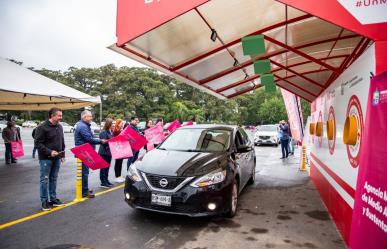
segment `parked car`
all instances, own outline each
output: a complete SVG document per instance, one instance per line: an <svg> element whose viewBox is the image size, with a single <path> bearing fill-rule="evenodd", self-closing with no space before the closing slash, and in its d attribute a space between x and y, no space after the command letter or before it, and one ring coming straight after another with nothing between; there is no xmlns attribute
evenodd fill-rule
<svg viewBox="0 0 387 249"><path fill-rule="evenodd" d="M6 123L8 122L4 120L1 120L0 123L0 132L2 132L2 130L8 125Z"/></svg>
<svg viewBox="0 0 387 249"><path fill-rule="evenodd" d="M96 123L95 122L91 122L91 126L90 127L92 132L95 137L99 137L100 130L101 130L100 126ZM74 125L74 128L73 128L75 132L78 122Z"/></svg>
<svg viewBox="0 0 387 249"><path fill-rule="evenodd" d="M22 123L22 127L30 128L34 128L37 127L37 123L33 121L26 121Z"/></svg>
<svg viewBox="0 0 387 249"><path fill-rule="evenodd" d="M273 145L278 146L279 142L278 132L278 126L274 124L272 125L262 125L257 127L257 132L255 133L254 140L254 144L258 146L264 144Z"/></svg>
<svg viewBox="0 0 387 249"><path fill-rule="evenodd" d="M253 183L255 178L255 157L254 146L243 129L236 126L216 125L195 125L178 128L155 149L145 154L143 158L138 160L130 166L124 189L125 201L133 208L158 212L191 216L203 216L223 214L232 218L237 212L237 207L239 195L244 187L249 183Z"/></svg>
<svg viewBox="0 0 387 249"><path fill-rule="evenodd" d="M62 125L64 133L73 133L74 131L74 127L65 122L60 122L61 126Z"/></svg>

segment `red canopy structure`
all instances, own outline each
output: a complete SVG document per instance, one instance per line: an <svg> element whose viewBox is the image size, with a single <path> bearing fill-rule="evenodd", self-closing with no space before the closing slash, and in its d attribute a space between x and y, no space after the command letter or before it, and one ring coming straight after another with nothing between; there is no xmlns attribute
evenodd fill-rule
<svg viewBox="0 0 387 249"><path fill-rule="evenodd" d="M270 59L277 86L287 90L311 102L317 98L335 79L359 57L372 42L378 41L380 56L387 45L382 41L387 39L387 23L363 25L336 0L323 1L317 4L312 1L238 0L218 1L194 0L190 1L170 0L155 1L151 0L118 0L117 31L118 42L109 48L122 54L174 77L190 85L223 99L229 99L261 87L260 76L254 74L253 59ZM252 58L243 55L241 37L263 34L265 38L266 53L256 58ZM210 39L216 33L215 40Z"/></svg>

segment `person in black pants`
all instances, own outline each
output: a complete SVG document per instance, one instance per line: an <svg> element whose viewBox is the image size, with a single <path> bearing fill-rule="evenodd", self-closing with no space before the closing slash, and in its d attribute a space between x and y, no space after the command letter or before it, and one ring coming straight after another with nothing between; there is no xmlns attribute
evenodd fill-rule
<svg viewBox="0 0 387 249"><path fill-rule="evenodd" d="M125 181L125 179L121 176L123 160L125 159L117 159L116 158L114 167L115 173L115 182L117 183L121 183ZM115 137L117 136L121 133L123 129L124 123L122 119L117 119L115 122L115 123L113 131L113 136Z"/></svg>
<svg viewBox="0 0 387 249"><path fill-rule="evenodd" d="M289 152L288 148L289 144L289 135L290 131L289 127L283 119L280 123L279 128L281 133L281 137L280 139L281 145L282 155L281 159L288 158Z"/></svg>
<svg viewBox="0 0 387 249"><path fill-rule="evenodd" d="M99 185L103 188L109 188L114 185L113 184L109 182L108 177L109 170L112 158L112 157L108 143L104 143L106 144L101 144L99 148L99 154L109 165L109 167L101 169L100 170L100 175L101 185ZM103 129L99 136L101 140L108 140L113 137L113 134L111 128L112 128L113 120L109 118L105 119L105 124Z"/></svg>

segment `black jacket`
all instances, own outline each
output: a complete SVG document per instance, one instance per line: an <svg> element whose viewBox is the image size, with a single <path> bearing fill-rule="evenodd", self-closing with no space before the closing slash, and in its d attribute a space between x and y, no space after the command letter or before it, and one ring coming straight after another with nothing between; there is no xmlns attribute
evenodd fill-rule
<svg viewBox="0 0 387 249"><path fill-rule="evenodd" d="M98 153L101 155L111 156L110 148L109 147L108 143L104 144L102 144L100 145ZM99 134L99 138L102 139L108 140L113 137L113 135L111 131L101 130L103 131Z"/></svg>
<svg viewBox="0 0 387 249"><path fill-rule="evenodd" d="M52 150L59 152L65 151L64 135L62 126L60 124L54 125L48 120L42 124L37 127L35 135L35 146L37 147L39 156L39 160L43 160L52 159L51 154ZM57 158L61 158L64 157L64 153L58 156Z"/></svg>

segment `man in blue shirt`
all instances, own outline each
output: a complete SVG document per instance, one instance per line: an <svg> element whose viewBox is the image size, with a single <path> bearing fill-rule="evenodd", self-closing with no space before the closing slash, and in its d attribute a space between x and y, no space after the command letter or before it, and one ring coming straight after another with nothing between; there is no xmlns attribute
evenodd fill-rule
<svg viewBox="0 0 387 249"><path fill-rule="evenodd" d="M81 120L77 123L74 135L75 142L75 146L79 146L83 144L88 143L95 149L95 144L103 144L107 143L107 140L96 138L93 135L93 133L90 127L93 119L92 112L86 110L81 113ZM92 192L88 187L88 182L89 168L82 162L82 197L94 198L96 196Z"/></svg>

